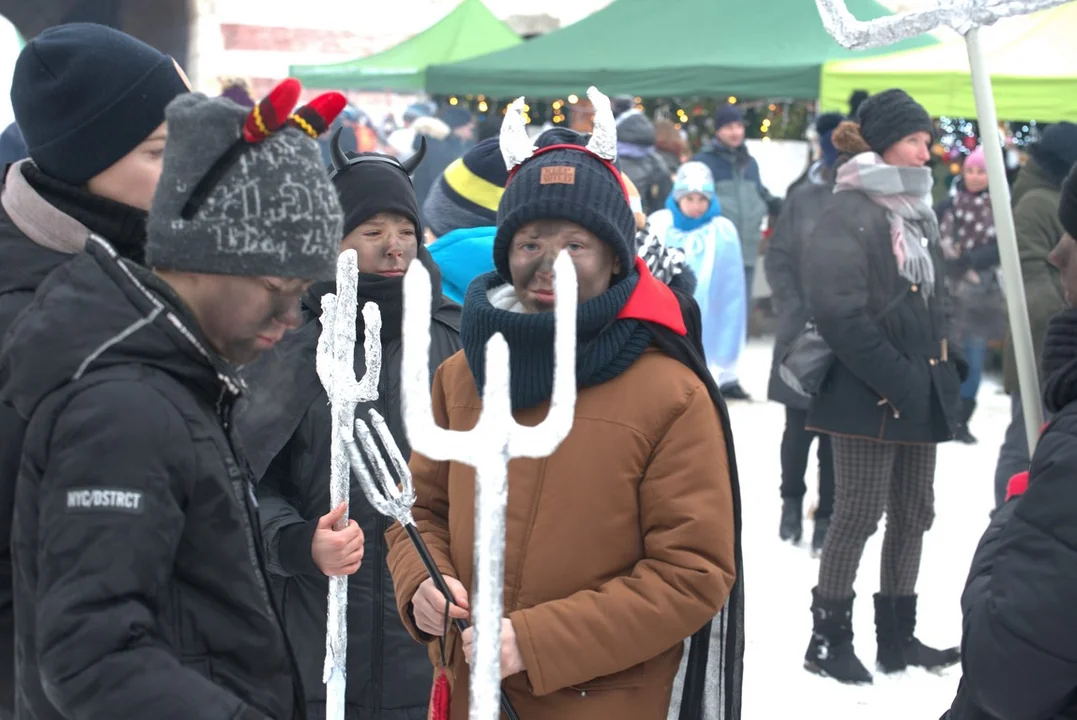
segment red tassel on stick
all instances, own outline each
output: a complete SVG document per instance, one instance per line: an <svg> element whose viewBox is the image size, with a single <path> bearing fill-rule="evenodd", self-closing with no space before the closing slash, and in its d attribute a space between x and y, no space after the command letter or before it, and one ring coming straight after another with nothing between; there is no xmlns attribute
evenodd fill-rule
<svg viewBox="0 0 1077 720"><path fill-rule="evenodd" d="M438 668L438 673L432 689L429 707L428 720L449 720L450 715L451 697L451 688L444 667Z"/></svg>

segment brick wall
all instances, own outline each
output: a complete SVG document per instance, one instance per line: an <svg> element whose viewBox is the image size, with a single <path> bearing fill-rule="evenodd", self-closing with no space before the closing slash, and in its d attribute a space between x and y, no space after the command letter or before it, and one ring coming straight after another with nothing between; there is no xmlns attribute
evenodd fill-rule
<svg viewBox="0 0 1077 720"><path fill-rule="evenodd" d="M305 28L273 27L246 24L222 23L220 27L225 51L254 51L300 53L315 53L355 57L364 56L385 49L394 43L387 44L384 36L361 35L350 31L328 30Z"/></svg>

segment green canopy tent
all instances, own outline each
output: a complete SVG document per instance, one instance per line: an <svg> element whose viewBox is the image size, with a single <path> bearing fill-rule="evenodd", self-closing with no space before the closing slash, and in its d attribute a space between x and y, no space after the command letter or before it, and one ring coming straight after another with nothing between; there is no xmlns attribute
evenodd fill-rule
<svg viewBox="0 0 1077 720"><path fill-rule="evenodd" d="M421 92L424 87L426 67L435 63L449 63L504 49L522 43L521 39L486 8L481 0L464 0L461 4L439 22L422 32L383 52L343 63L291 66L289 74L310 87L363 91Z"/></svg>
<svg viewBox="0 0 1077 720"><path fill-rule="evenodd" d="M992 86L998 117L1004 120L1034 120L1046 122L1077 119L1077 44L1072 36L1077 24L1077 3L1068 3L1039 13L1009 18L1005 22L981 30L981 41L992 72ZM934 116L976 117L966 44L962 38L955 36L951 40L935 46L876 57L829 63L824 67L820 96L823 109L841 109L852 89L859 88L874 92L892 87L901 87L910 93Z"/></svg>
<svg viewBox="0 0 1077 720"><path fill-rule="evenodd" d="M729 0L681 0L675 4L643 0L615 0L612 4L575 24L508 49L455 63L432 65L426 72L426 91L431 94L484 94L492 96L557 97L580 92L592 83L608 94L629 94L650 97L732 94L753 97L817 99L822 65L829 60L853 57L854 53L840 47L825 31L814 2L807 0L765 0L763 4ZM888 10L871 0L849 0L849 9L862 19L885 16ZM925 36L895 46L903 50L936 42Z"/></svg>

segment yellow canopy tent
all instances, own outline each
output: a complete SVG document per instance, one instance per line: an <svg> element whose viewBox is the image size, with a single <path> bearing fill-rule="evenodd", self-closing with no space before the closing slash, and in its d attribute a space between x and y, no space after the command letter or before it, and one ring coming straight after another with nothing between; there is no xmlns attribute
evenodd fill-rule
<svg viewBox="0 0 1077 720"><path fill-rule="evenodd" d="M1031 15L1008 18L996 25L981 29L981 38L992 75L993 90L999 120L1035 120L1040 122L1077 121L1077 42L1074 37L1077 26L1077 1ZM825 111L847 111L849 95L855 90L862 89L872 93L894 87L905 89L934 116L976 117L965 41L950 30L950 38L938 45L868 58L830 62L824 65L820 89L821 108Z"/></svg>

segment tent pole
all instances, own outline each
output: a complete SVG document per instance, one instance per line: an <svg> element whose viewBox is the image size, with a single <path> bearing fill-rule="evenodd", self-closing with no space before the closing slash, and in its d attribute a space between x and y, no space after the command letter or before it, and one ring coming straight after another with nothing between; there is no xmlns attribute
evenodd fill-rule
<svg viewBox="0 0 1077 720"><path fill-rule="evenodd" d="M1037 366L1011 205L1011 198L1001 147L998 141L998 121L993 98L991 79L986 64L979 28L975 27L965 35L971 73L972 85L985 155L993 215L1004 278L1006 300L1017 369L1030 457L1035 450L1043 417Z"/></svg>

